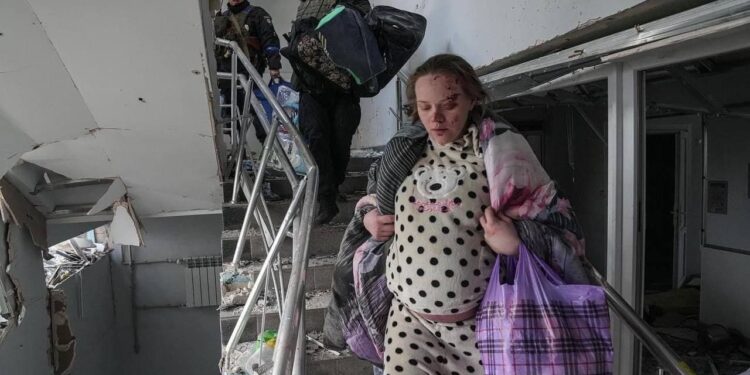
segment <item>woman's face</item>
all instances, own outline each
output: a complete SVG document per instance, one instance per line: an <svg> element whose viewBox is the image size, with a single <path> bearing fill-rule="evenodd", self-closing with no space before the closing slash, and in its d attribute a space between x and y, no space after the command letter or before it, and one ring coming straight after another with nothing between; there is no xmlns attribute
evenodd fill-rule
<svg viewBox="0 0 750 375"><path fill-rule="evenodd" d="M459 78L451 75L437 73L439 74L429 74L418 78L415 84L416 104L419 117L426 129L432 141L442 145L449 144L463 135L467 126L468 115L476 103L466 95L463 89Z"/></svg>

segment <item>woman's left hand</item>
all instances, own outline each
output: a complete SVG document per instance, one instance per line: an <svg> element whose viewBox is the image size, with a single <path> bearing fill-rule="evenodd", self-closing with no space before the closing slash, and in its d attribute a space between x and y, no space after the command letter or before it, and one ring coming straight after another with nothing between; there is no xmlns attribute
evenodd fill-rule
<svg viewBox="0 0 750 375"><path fill-rule="evenodd" d="M495 253L504 255L513 256L518 255L518 248L520 244L520 239L513 224L512 219L502 213L495 214L494 210L490 207L486 208L483 216L479 218L480 223L484 229L484 238L488 245Z"/></svg>

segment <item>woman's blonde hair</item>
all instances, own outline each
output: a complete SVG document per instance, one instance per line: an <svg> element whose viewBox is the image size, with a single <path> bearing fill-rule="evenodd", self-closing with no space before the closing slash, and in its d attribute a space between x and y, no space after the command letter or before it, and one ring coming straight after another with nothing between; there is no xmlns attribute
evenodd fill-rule
<svg viewBox="0 0 750 375"><path fill-rule="evenodd" d="M444 74L453 76L459 79L461 85L464 92L468 95L470 99L476 101L477 104L472 111L482 115L482 104L488 96L473 68L466 60L459 56L451 54L439 54L430 58L417 68L408 80L407 91L408 110L413 121L419 120L416 104L416 95L415 86L418 79L429 74Z"/></svg>

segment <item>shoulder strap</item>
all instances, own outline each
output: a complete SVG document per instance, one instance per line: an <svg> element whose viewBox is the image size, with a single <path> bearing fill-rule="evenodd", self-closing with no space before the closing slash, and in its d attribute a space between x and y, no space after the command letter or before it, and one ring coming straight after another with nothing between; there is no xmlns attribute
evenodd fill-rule
<svg viewBox="0 0 750 375"><path fill-rule="evenodd" d="M238 37L242 39L237 41L241 49L242 49L246 56L250 56L246 41L247 37L247 31L243 29L248 14L243 11L239 16L230 13L228 17L232 27L235 31Z"/></svg>

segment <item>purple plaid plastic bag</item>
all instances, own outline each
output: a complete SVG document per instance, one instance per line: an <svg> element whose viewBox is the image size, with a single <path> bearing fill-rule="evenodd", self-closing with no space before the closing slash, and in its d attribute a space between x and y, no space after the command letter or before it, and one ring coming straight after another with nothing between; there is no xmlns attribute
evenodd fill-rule
<svg viewBox="0 0 750 375"><path fill-rule="evenodd" d="M486 375L561 375L574 374L579 375L612 374L613 349L611 339L608 308L604 292L600 287L588 285L565 285L554 271L534 254L521 245L513 284L501 284L500 275L503 257L498 256L489 285L477 317L477 340Z"/></svg>

